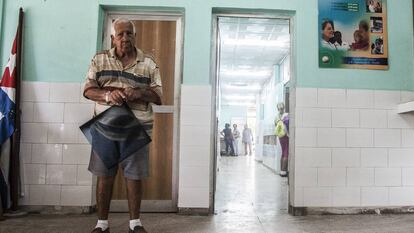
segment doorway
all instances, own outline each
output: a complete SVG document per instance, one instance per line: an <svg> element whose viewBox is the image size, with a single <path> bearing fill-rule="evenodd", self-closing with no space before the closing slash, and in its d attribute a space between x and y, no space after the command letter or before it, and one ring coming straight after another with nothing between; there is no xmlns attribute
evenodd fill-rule
<svg viewBox="0 0 414 233"><path fill-rule="evenodd" d="M110 39L111 27L114 20L118 18L125 18L131 20L134 24L137 34L135 43L137 48L141 50L146 54L153 57L159 67L162 83L163 93L162 106L153 106L154 115L153 140L150 146L149 165L150 163L150 178L143 180L143 196L141 206L141 212L177 212L178 188L178 164L177 160L178 154L178 125L179 113L178 108L182 68L182 54L183 32L182 21L183 17L181 13L167 13L147 12L143 13L107 12L105 19L104 41L103 44L104 49L109 49L112 45ZM115 180L110 212L128 212L125 180L122 174L119 170Z"/></svg>
<svg viewBox="0 0 414 233"><path fill-rule="evenodd" d="M213 208L215 214L254 215L261 213L272 215L287 214L289 205L289 178L280 173L283 169L282 146L275 134L275 120L281 117L276 106L282 102L285 106L285 113L289 114L289 90L291 86L291 54L292 48L291 17L278 17L265 15L237 14L217 14L213 17L214 47L215 60L213 69L215 74L215 113L216 121L215 130L214 183ZM227 139L229 132L232 136L232 143ZM226 129L230 125L230 131Z"/></svg>

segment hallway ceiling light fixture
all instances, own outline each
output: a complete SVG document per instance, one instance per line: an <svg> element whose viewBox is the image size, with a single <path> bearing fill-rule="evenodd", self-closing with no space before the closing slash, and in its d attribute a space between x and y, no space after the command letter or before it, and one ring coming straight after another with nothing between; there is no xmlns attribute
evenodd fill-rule
<svg viewBox="0 0 414 233"><path fill-rule="evenodd" d="M250 85L246 83L246 85L244 86L240 86L232 84L228 85L223 85L222 87L223 89L238 90L248 90L255 91L259 91L263 88L259 85L255 85L251 84Z"/></svg>
<svg viewBox="0 0 414 233"><path fill-rule="evenodd" d="M223 98L227 100L231 100L234 101L238 100L243 101L252 101L256 100L256 97L251 95L223 95Z"/></svg>
<svg viewBox="0 0 414 233"><path fill-rule="evenodd" d="M250 24L252 25L247 25L246 27L246 31L251 32L257 33L264 32L265 32L266 28L266 25L254 24Z"/></svg>
<svg viewBox="0 0 414 233"><path fill-rule="evenodd" d="M248 40L249 42L250 40L257 41L262 41L263 39L264 38L260 35L256 34L245 33L247 34L241 35L240 35L238 39L240 42L240 40L244 41Z"/></svg>
<svg viewBox="0 0 414 233"><path fill-rule="evenodd" d="M288 48L289 46L289 41L271 40L242 40L230 39L226 39L222 41L224 45L236 45L253 46L257 46L264 47L262 46L269 47L284 47Z"/></svg>
<svg viewBox="0 0 414 233"><path fill-rule="evenodd" d="M248 84L244 82L233 82L235 83L230 83L231 86L240 87L246 87Z"/></svg>
<svg viewBox="0 0 414 233"><path fill-rule="evenodd" d="M252 69L254 67L251 65L238 65L237 68L240 69L246 69L244 70L248 69Z"/></svg>
<svg viewBox="0 0 414 233"><path fill-rule="evenodd" d="M251 106L251 107L255 106L256 103L254 102L249 102L246 101L242 102L226 102L221 105L230 106Z"/></svg>
<svg viewBox="0 0 414 233"><path fill-rule="evenodd" d="M234 71L224 71L221 72L220 71L221 75L230 76L240 76L257 77L268 77L271 75L272 71L268 70L269 71L260 71L242 70L236 70Z"/></svg>

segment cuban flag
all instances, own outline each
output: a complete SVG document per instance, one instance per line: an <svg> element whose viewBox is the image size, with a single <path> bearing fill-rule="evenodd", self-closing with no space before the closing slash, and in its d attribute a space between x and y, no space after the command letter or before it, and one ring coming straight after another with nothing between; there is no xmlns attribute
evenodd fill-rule
<svg viewBox="0 0 414 233"><path fill-rule="evenodd" d="M17 43L16 36L13 43L12 51L0 82L0 147L13 135L15 127L14 128L15 112L15 103L16 81L16 65ZM3 208L9 208L11 203L10 200L10 192L8 179L9 175L10 164L4 164L0 162L0 194ZM0 156L5 156L9 158L1 158L1 160L9 161L10 157L9 152L5 152L7 153Z"/></svg>
<svg viewBox="0 0 414 233"><path fill-rule="evenodd" d="M17 43L16 36L13 43L12 51L0 82L0 145L2 145L5 141L11 137L14 131L15 107L16 78L16 63Z"/></svg>

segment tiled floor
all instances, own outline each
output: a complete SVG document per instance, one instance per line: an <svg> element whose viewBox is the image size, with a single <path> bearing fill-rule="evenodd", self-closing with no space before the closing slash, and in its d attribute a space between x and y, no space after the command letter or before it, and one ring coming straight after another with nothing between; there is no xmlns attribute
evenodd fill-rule
<svg viewBox="0 0 414 233"><path fill-rule="evenodd" d="M218 216L226 215L251 216L265 216L286 215L288 207L288 193L287 178L282 178L261 164L255 161L253 157L249 156L241 156L237 157L221 157L219 171L217 175L216 212Z"/></svg>
<svg viewBox="0 0 414 233"><path fill-rule="evenodd" d="M142 220L149 232L154 233L305 233L337 233L341 232L374 233L414 233L414 215L360 215L295 217L287 215L287 189L286 180L277 176L249 157L224 157L221 161L221 167L218 177L216 214L212 216L183 216L175 214L143 214ZM97 218L93 215L48 216L42 215L32 215L24 218L9 219L0 223L0 233L88 233L94 225ZM127 233L128 218L127 214L110 214L111 233Z"/></svg>

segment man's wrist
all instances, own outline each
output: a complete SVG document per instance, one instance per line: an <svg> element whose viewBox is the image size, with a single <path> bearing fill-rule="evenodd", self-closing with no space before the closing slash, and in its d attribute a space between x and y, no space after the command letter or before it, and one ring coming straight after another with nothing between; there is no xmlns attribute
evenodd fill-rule
<svg viewBox="0 0 414 233"><path fill-rule="evenodd" d="M138 96L137 100L140 99L145 99L148 95L147 88L140 88L142 87L138 88L138 92L139 92L137 96Z"/></svg>

